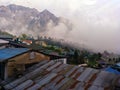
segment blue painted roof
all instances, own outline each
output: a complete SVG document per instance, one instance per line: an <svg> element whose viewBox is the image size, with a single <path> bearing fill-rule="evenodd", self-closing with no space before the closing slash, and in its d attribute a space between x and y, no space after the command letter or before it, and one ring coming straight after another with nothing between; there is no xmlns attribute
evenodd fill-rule
<svg viewBox="0 0 120 90"><path fill-rule="evenodd" d="M5 61L7 59L11 58L15 56L23 53L29 51L29 49L25 48L3 48L5 49L0 49L0 62Z"/></svg>
<svg viewBox="0 0 120 90"><path fill-rule="evenodd" d="M104 70L115 74L120 74L120 72L110 67L109 67Z"/></svg>

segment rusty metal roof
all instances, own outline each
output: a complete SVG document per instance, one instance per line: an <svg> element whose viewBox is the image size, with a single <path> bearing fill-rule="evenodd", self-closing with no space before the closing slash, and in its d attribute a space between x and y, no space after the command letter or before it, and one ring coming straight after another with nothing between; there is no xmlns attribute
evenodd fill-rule
<svg viewBox="0 0 120 90"><path fill-rule="evenodd" d="M43 90L112 90L114 86L114 84L116 80L120 75L118 75L104 71L97 70L92 68L88 68L71 65L67 64L63 64L62 62L48 61L43 61L38 64L35 65L32 69L32 71L31 71L22 77L4 86L5 89L8 90ZM44 62L46 63L43 63Z"/></svg>

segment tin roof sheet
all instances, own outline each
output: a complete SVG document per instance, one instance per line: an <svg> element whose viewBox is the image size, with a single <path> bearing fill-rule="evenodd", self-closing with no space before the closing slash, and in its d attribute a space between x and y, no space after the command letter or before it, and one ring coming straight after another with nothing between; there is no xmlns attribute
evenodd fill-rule
<svg viewBox="0 0 120 90"><path fill-rule="evenodd" d="M110 89L114 85L113 83L120 75L115 74L104 71L102 71L90 68L76 66L65 64L64 64L61 62L48 61L47 63L36 68L36 70L31 71L31 72L21 78L26 77L23 79L20 78L4 86L5 89L7 90L15 88L22 84L23 87L25 82L28 80L32 80L34 84L28 87L25 90L58 90L96 90L96 88L100 90L105 90L106 88ZM58 73L57 71L58 69ZM16 82L17 80L17 84ZM35 78L32 78L33 77Z"/></svg>
<svg viewBox="0 0 120 90"><path fill-rule="evenodd" d="M24 48L3 48L5 49L0 49L0 62L5 61L7 59L11 58L15 56L23 53L28 51L30 49Z"/></svg>

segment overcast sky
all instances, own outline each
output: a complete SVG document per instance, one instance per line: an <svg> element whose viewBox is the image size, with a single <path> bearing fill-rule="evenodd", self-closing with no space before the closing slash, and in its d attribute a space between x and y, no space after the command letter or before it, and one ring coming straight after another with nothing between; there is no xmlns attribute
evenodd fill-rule
<svg viewBox="0 0 120 90"><path fill-rule="evenodd" d="M83 11L89 13L93 12L96 13L109 12L113 10L116 10L120 8L120 0L0 0L0 4L3 5L14 4L26 6L38 9L40 11L44 9L47 9L60 16L63 16L67 14L68 16L70 13L74 13L73 14L77 11L81 11L81 12Z"/></svg>
<svg viewBox="0 0 120 90"><path fill-rule="evenodd" d="M38 9L40 11L47 9L53 13L57 16L68 18L74 25L73 31L68 36L69 39L74 41L81 42L84 44L88 45L91 48L95 48L98 50L107 50L115 52L120 52L120 39L119 41L120 33L120 0L0 0L0 5L16 4ZM70 37L71 35L72 37L72 38Z"/></svg>

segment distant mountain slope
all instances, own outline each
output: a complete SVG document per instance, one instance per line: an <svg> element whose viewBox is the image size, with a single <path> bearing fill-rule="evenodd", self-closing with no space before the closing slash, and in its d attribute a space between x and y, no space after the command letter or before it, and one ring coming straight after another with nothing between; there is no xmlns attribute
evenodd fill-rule
<svg viewBox="0 0 120 90"><path fill-rule="evenodd" d="M59 25L59 23L63 23L69 30L70 27L68 26L71 26L68 20L66 19L63 20L63 18L57 17L53 14L47 10L45 10L41 12L40 12L37 10L33 8L26 7L18 5L10 4L12 5L4 6L0 6L0 29L1 31L5 31L9 32L13 34L20 35L22 33L30 34L35 35L39 35L39 33L43 33L45 30L45 33L48 29L48 24L51 23L49 24L53 27Z"/></svg>

